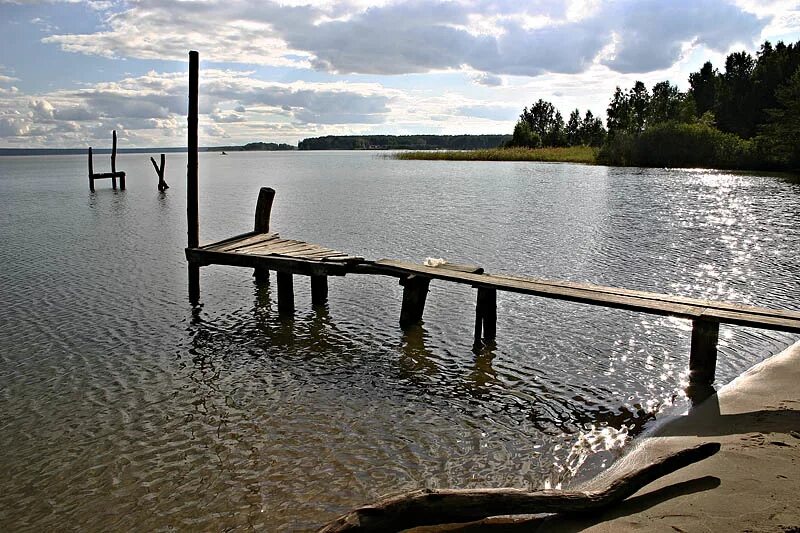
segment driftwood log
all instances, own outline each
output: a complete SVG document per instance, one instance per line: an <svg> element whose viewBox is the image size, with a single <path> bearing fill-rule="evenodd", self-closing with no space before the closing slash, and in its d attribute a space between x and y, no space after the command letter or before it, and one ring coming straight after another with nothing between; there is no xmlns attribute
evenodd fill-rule
<svg viewBox="0 0 800 533"><path fill-rule="evenodd" d="M596 511L619 503L653 481L689 465L714 455L720 448L720 443L712 442L692 447L661 458L651 464L623 475L601 490L588 492L553 490L532 491L510 488L486 489L422 489L383 499L373 504L356 509L323 526L318 533L349 532L381 532L396 531L426 525L466 522L502 515Z"/></svg>
<svg viewBox="0 0 800 533"><path fill-rule="evenodd" d="M152 156L150 160L157 174L158 178L158 190L162 192L169 188L167 184L164 179L165 159L165 154L160 154L160 167Z"/></svg>

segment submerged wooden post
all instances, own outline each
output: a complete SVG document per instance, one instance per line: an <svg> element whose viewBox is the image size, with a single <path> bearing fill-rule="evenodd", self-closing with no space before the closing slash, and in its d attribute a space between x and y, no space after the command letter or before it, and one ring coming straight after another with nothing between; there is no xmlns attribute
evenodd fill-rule
<svg viewBox="0 0 800 533"><path fill-rule="evenodd" d="M278 296L278 308L279 314L292 314L294 310L293 275L288 272L277 272Z"/></svg>
<svg viewBox="0 0 800 533"><path fill-rule="evenodd" d="M157 187L160 192L164 192L169 187L164 179L165 161L165 154L160 154L160 167L152 156L150 160L157 174L158 178L158 183Z"/></svg>
<svg viewBox="0 0 800 533"><path fill-rule="evenodd" d="M477 294L475 328L474 340L475 344L480 344L482 339L489 341L495 339L496 335L496 321L497 317L496 308L496 289L482 287L478 287Z"/></svg>
<svg viewBox="0 0 800 533"><path fill-rule="evenodd" d="M88 149L88 161L89 183L89 188L91 192L95 192L94 185L93 160L92 149L90 146Z"/></svg>
<svg viewBox="0 0 800 533"><path fill-rule="evenodd" d="M326 275L311 275L311 287L312 305L317 306L322 305L327 301L328 293L328 280Z"/></svg>
<svg viewBox="0 0 800 533"><path fill-rule="evenodd" d="M275 190L269 187L262 187L260 189L255 212L254 231L264 233L269 232L272 206L275 194ZM255 268L253 274L257 282L269 282L269 270L262 268Z"/></svg>
<svg viewBox="0 0 800 533"><path fill-rule="evenodd" d="M710 385L714 382L717 356L717 347L719 332L719 323L701 318L693 320L690 354L689 371L690 386L701 386Z"/></svg>
<svg viewBox="0 0 800 533"><path fill-rule="evenodd" d="M189 96L188 119L187 166L187 216L188 228L187 233L188 241L187 248L197 248L199 244L199 222L198 167L198 106L199 72L199 54L195 51L189 51ZM193 304L199 301L199 264L189 261L189 297Z"/></svg>
<svg viewBox="0 0 800 533"><path fill-rule="evenodd" d="M423 314L430 282L430 278L418 276L413 274L400 279L400 284L404 286L403 297L400 319L400 324L401 328L406 328L415 324L419 323L422 319Z"/></svg>

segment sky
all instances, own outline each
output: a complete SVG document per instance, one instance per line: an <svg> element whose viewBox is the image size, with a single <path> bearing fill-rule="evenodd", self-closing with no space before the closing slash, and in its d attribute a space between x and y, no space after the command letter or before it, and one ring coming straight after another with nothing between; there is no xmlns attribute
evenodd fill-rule
<svg viewBox="0 0 800 533"><path fill-rule="evenodd" d="M764 40L794 42L800 41L800 0L371 0L311 1L171 0L0 0L0 147L72 148L110 144L111 129L117 129L121 147L185 146L189 49L200 52L200 144L205 146L268 142L296 143L306 137L361 134L510 134L522 108L541 98L552 102L566 117L575 107L602 117L616 86L626 89L639 79L649 87L666 79L686 91L688 76L708 60L721 69L728 52L746 50L754 54Z"/></svg>

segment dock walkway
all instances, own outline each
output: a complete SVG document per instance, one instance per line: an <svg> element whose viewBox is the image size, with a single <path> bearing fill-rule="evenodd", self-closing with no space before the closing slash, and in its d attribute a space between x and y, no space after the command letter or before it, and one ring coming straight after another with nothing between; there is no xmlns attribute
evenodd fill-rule
<svg viewBox="0 0 800 533"><path fill-rule="evenodd" d="M476 344L493 340L496 335L497 307L497 291L503 291L691 320L693 324L689 367L691 382L696 386L708 386L714 381L719 325L724 324L800 333L800 312L765 308L746 305L572 282L487 273L479 266L444 263L432 266L391 259L368 260L363 257L304 241L282 238L279 234L268 230L270 212L275 190L262 187L256 209L256 230L206 245L186 248L186 257L193 268L217 264L251 268L255 269L257 278L266 279L268 271L276 271L278 279L278 310L283 313L294 312L293 275L311 277L313 306L326 303L328 290L327 277L354 274L396 277L404 287L399 324L405 328L418 323L422 318L430 283L434 280L469 285L477 290L474 340ZM199 285L189 288L194 301L199 298Z"/></svg>

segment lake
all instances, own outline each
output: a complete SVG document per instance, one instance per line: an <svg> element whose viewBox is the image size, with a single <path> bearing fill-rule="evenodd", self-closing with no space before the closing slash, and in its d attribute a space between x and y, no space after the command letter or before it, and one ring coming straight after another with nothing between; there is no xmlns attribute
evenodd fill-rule
<svg viewBox="0 0 800 533"><path fill-rule="evenodd" d="M433 281L422 326L403 334L398 325L402 289L394 278L353 275L331 279L328 308L312 310L308 280L297 278L295 317L278 317L274 273L270 286L255 286L250 269L214 266L201 269L201 305L193 309L187 297L185 154L167 154L166 179L171 188L163 195L146 154L122 154L116 166L128 172L127 191L112 191L109 180L97 181L94 195L88 191L85 156L0 157L0 458L0 530L210 530L259 528L270 531L308 530L381 495L422 487L559 486L594 475L621 453L623 445L667 414L683 408L690 333L688 321L499 292L497 346L473 353L474 290L468 287ZM698 170L637 169L534 163L396 161L373 152L200 153L200 239L202 244L251 230L259 186L276 188L271 227L284 237L310 241L372 259L387 257L422 262L427 256L483 266L487 272L521 274L797 310L800 293L800 183L790 178ZM721 326L717 385L796 341L797 335ZM95 156L95 172L107 171L108 156Z"/></svg>

